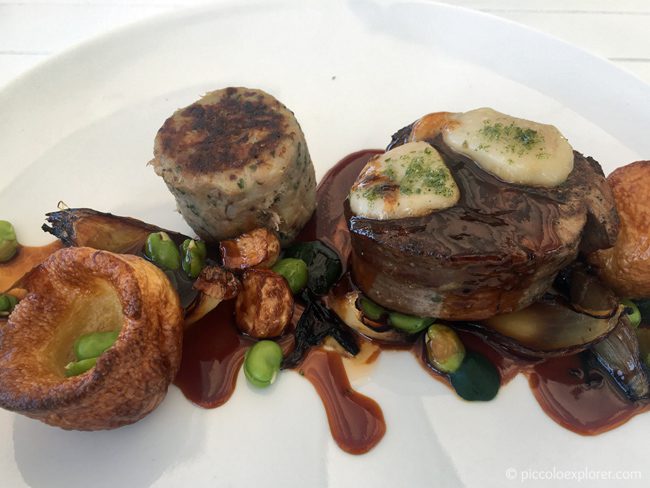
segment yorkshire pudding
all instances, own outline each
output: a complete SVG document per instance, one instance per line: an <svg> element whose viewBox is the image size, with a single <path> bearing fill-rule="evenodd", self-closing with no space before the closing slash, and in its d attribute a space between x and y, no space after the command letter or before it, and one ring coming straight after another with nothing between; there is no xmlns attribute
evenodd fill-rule
<svg viewBox="0 0 650 488"><path fill-rule="evenodd" d="M91 430L111 429L135 422L151 412L163 399L180 365L182 338L182 314L178 297L163 272L142 258L81 247L59 250L25 276L19 286L28 292L9 317L6 325L0 325L0 406L64 429ZM67 378L64 373L64 366L73 359L73 342L82 334L120 329L119 336L114 344L99 357L94 368L77 376Z"/></svg>
<svg viewBox="0 0 650 488"><path fill-rule="evenodd" d="M650 160L635 162L619 168L610 174L607 180L612 189L621 222L621 229L614 247L597 251L588 256L589 262L597 268L600 278L620 296L634 298L650 298L650 218Z"/></svg>

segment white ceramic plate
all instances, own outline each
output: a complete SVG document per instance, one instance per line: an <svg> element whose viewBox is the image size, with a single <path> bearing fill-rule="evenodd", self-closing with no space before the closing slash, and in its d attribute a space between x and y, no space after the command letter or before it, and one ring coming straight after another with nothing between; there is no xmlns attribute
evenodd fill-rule
<svg viewBox="0 0 650 488"><path fill-rule="evenodd" d="M392 132L429 111L459 111L487 105L515 115L556 124L578 149L599 159L607 172L622 163L650 157L650 86L605 62L567 44L496 18L452 7L420 2L260 2L256 4L234 2L163 18L120 31L68 52L17 80L0 93L1 217L15 222L23 243L38 244L49 240L39 229L45 212L54 210L58 201L131 216L183 231L190 231L174 210L174 200L146 162L151 158L154 134L167 116L209 90L230 85L260 87L275 95L296 113L306 135L319 178L335 162L355 149L385 146ZM358 457L345 454L332 442L322 404L310 384L295 373L282 374L276 385L264 393L250 389L241 375L234 397L222 408L206 411L190 404L174 386L159 409L137 424L114 431L91 433L67 432L0 410L0 469L3 486L63 487L170 486L452 486L499 487L517 483L527 470L589 472L589 486L611 486L611 481L594 480L594 470L640 470L648 483L647 447L650 415L637 417L621 428L595 438L581 437L559 427L543 414L523 378L515 379L489 404L465 403L423 371L408 353L384 354L370 377L354 385L382 405L388 429L383 441L369 454ZM639 479L624 486L646 486Z"/></svg>

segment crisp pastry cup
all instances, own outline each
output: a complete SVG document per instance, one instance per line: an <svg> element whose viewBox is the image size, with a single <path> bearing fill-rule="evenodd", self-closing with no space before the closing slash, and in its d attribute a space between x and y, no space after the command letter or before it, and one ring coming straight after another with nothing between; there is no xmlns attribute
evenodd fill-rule
<svg viewBox="0 0 650 488"><path fill-rule="evenodd" d="M589 263L596 267L599 277L621 297L641 299L650 297L650 230L650 160L634 162L618 168L609 175L607 180L612 190L620 218L621 226L615 246L597 251L588 256Z"/></svg>
<svg viewBox="0 0 650 488"><path fill-rule="evenodd" d="M154 410L162 400L180 365L182 342L183 319L178 297L164 273L151 263L137 256L116 254L84 247L60 249L25 276L17 286L26 290L26 294L0 329L0 406L64 429L91 430L111 429L135 422ZM81 334L117 329L121 330L115 343L98 358L95 367L77 376L66 377L64 368L67 363L74 360L73 343Z"/></svg>

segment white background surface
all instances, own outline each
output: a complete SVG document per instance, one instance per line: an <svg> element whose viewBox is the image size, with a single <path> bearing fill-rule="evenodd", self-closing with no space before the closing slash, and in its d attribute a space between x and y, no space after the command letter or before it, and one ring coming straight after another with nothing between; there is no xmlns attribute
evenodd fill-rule
<svg viewBox="0 0 650 488"><path fill-rule="evenodd" d="M42 61L75 44L115 28L160 14L193 6L215 3L207 0L0 0L0 86ZM650 0L451 0L446 3L477 9L515 21L558 37L606 58L650 83Z"/></svg>
<svg viewBox="0 0 650 488"><path fill-rule="evenodd" d="M608 168L650 155L648 88L575 50L507 24L494 23L481 16L469 16L461 27L456 13L442 10L435 30L417 22L427 11L416 6L384 12L358 1L353 9L343 9L337 26L319 9L270 9L243 16L245 24L179 13L187 21L176 24L170 19L74 52L8 87L0 96L0 146L3 150L0 207L4 218L17 222L19 235L27 241L45 238L38 228L44 215L62 197L73 206L87 206L183 229L169 193L144 163L151 157L153 135L165 117L206 90L238 82L268 89L295 111L303 127L320 177L331 163L353 149L384 146L389 133L428 110L462 110L485 104L488 97L497 109L536 119L553 120L577 148L585 148ZM285 373L271 390L261 393L247 386L241 375L233 399L216 411L192 407L175 387L157 411L137 424L110 432L92 433L67 432L0 410L0 486L64 487L215 486L435 486L502 487L523 485L518 478L507 480L507 469L578 472L641 470L645 479L622 483L590 480L581 484L557 480L529 482L524 486L647 486L650 475L646 454L650 415L640 416L617 430L595 438L580 437L556 425L541 412L523 378L519 377L488 404L464 403L443 386L431 380L407 354L385 354L370 378L354 385L380 403L387 421L387 437L365 457L346 456L331 440L323 410L311 386L295 373ZM0 40L14 45L1 58L18 70L100 30L177 7L177 3L126 3L122 5L87 3L61 5L2 3ZM586 36L604 56L641 58L648 15L611 13L608 2L588 2L597 13L563 11L570 2L546 1L546 13L524 9L525 2L488 2L516 20L562 18L566 37L579 34L584 16L600 19L600 29ZM269 57L260 56L257 43L240 26L268 35ZM298 40L284 30L277 36L270 35L268 17L295 30ZM622 40L614 52L605 40L605 29ZM644 2L616 2L616 8L642 9ZM531 52L519 53L507 40L529 47ZM648 66L646 61L624 61L626 67ZM482 33L480 45L473 44L471 33ZM635 21L614 27L616 18ZM239 47L237 53L226 48L229 40ZM469 38L458 39L466 24ZM298 75L287 79L287 68ZM408 90L397 90L407 79ZM395 63L398 70L381 69ZM424 70L418 62L433 63ZM282 48L292 49L288 59Z"/></svg>

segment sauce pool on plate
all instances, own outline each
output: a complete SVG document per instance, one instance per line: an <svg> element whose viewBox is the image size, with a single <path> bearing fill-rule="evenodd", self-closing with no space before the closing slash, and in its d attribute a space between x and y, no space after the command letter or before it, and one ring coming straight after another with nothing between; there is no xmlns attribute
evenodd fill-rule
<svg viewBox="0 0 650 488"><path fill-rule="evenodd" d="M633 402L622 393L609 375L587 360L585 352L546 360L522 358L498 346L487 336L476 330L466 330L459 324L458 334L468 350L478 352L486 357L497 367L503 385L522 372L528 378L533 394L544 411L557 423L570 430L583 435L595 435L617 427L636 415L650 409L648 401ZM437 372L428 365L422 339L395 346L360 337L362 349L369 352L362 365L355 364L356 358L344 360L339 353L321 347L310 350L297 369L315 388L323 402L333 438L344 451L354 454L365 453L374 447L384 435L386 427L381 408L375 401L353 390L344 363L351 369L362 367L365 372L383 349L409 349L422 366L436 379L448 384L448 377ZM225 403L232 395L246 351L256 341L237 330L234 317L234 300L223 303L185 331L181 366L174 382L190 401L205 408L215 408ZM351 250L350 239L343 211L343 204L355 179L370 158L383 152L379 150L364 150L352 154L343 159L328 172L318 186L316 212L298 236L297 241L321 240L339 253L345 270ZM15 258L0 265L0 290L8 290L26 273L63 246L58 240L45 246L37 247L21 246ZM294 335L290 332L277 340L285 357L294 347ZM353 285L347 272L333 293L345 293ZM295 328L303 307L297 302L292 324Z"/></svg>
<svg viewBox="0 0 650 488"><path fill-rule="evenodd" d="M42 262L50 255L57 250L62 248L63 244L57 240L43 246L20 246L16 255L9 261L4 263L0 263L0 291L6 291L16 283L23 275Z"/></svg>
<svg viewBox="0 0 650 488"><path fill-rule="evenodd" d="M475 331L470 332L461 328L458 333L468 350L481 353L497 367L503 385L519 374L526 375L536 399L547 414L560 425L579 434L592 435L607 431L627 421L633 416L650 408L647 403L635 403L625 397L607 374L596 368L581 369L580 354L545 360L533 360L520 357L493 344L490 339ZM189 399L199 405L210 408L218 407L231 397L246 350L254 341L239 332L234 323L232 302L225 302L186 332L181 369L175 382ZM309 352L298 369L315 387L324 404L333 438L344 451L355 454L365 453L374 447L383 437L386 427L380 405L352 389L341 356L336 352L317 347ZM350 239L343 211L343 204L355 179L370 158L384 151L378 150L362 150L349 155L330 169L318 186L316 212L298 236L297 241L320 240L338 251L345 270L351 250ZM398 346L372 342L373 347L379 347L367 363L372 363L383 349L409 349L422 366L437 380L449 385L448 378L432 369L426 361L422 340ZM290 335L278 341L286 354L293 346ZM346 291L349 286L339 286L341 290Z"/></svg>

